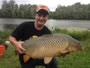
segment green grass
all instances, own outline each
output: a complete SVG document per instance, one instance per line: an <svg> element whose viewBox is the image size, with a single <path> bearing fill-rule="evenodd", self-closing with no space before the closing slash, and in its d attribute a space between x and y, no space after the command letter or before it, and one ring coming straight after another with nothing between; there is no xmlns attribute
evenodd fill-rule
<svg viewBox="0 0 90 68"><path fill-rule="evenodd" d="M15 55L14 52L14 47L12 45L8 45L8 49L6 50L5 51L4 56L0 57L0 68L20 68L20 64L18 60L20 60L17 58L19 57Z"/></svg>
<svg viewBox="0 0 90 68"><path fill-rule="evenodd" d="M87 31L75 32L76 31L70 32L65 29L56 29L52 32L54 33L67 34L71 36L76 39L80 40L84 40L90 38L90 31Z"/></svg>
<svg viewBox="0 0 90 68"><path fill-rule="evenodd" d="M57 58L59 68L90 68L90 36L88 35L90 35L88 31L86 36L85 32L80 33L82 34L78 33L77 32L77 36L74 32L74 34L70 32L67 31L67 33L65 30L66 34L69 34L73 36L78 39L78 37L81 39L79 39L84 47L84 50L82 51L72 53L63 58L64 57L56 57L56 60ZM14 53L14 47L11 45L9 45L7 50L5 50L4 56L0 57L0 68L20 68L20 64L19 62L18 55L17 57ZM41 66L39 67L35 67L38 68L46 68ZM87 37L85 39L85 41L83 36ZM7 34L5 35L10 36L8 34L11 34L9 33ZM55 33L60 33L60 30L59 32L57 32ZM64 31L61 32L62 33L64 33ZM80 34L81 37L79 37ZM82 36L83 38L81 38ZM6 38L7 40L7 37Z"/></svg>

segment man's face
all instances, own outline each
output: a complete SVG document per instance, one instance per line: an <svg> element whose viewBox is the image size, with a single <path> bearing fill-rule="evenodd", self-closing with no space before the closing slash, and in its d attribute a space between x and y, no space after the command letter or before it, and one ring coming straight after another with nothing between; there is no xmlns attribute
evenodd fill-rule
<svg viewBox="0 0 90 68"><path fill-rule="evenodd" d="M35 19L38 25L44 25L48 19L48 15L38 14L36 14L35 17Z"/></svg>

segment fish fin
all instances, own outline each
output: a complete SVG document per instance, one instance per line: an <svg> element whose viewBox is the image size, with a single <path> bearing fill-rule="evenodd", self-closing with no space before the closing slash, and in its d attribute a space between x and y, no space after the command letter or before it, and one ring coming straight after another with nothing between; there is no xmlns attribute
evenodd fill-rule
<svg viewBox="0 0 90 68"><path fill-rule="evenodd" d="M71 52L68 50L64 51L62 51L60 56L64 57Z"/></svg>
<svg viewBox="0 0 90 68"><path fill-rule="evenodd" d="M48 38L48 37L52 37L52 34L46 34L44 35L43 36L43 37Z"/></svg>
<svg viewBox="0 0 90 68"><path fill-rule="evenodd" d="M23 60L24 58L24 63L26 63L31 57L27 55L24 55Z"/></svg>
<svg viewBox="0 0 90 68"><path fill-rule="evenodd" d="M44 63L47 64L49 64L53 58L54 57L45 57L44 59Z"/></svg>
<svg viewBox="0 0 90 68"><path fill-rule="evenodd" d="M61 53L66 53L70 51L68 50L63 50L65 51L61 51Z"/></svg>

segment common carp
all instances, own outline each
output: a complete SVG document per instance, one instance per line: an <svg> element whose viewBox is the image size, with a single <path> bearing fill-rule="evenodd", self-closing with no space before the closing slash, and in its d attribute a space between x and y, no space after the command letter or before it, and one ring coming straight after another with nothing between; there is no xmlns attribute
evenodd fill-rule
<svg viewBox="0 0 90 68"><path fill-rule="evenodd" d="M51 61L53 57L58 56L64 56L69 53L79 50L82 50L83 48L78 40L75 39L68 35L64 34L48 34L35 38L26 40L22 45L26 50L25 54L26 54L24 57L24 62L27 62L29 58L27 57L30 57L34 59L44 59L44 63L47 64Z"/></svg>

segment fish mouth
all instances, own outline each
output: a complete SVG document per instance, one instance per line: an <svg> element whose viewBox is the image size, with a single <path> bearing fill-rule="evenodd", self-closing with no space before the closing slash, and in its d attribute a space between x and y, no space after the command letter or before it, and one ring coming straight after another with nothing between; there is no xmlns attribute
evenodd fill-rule
<svg viewBox="0 0 90 68"><path fill-rule="evenodd" d="M84 47L80 45L78 46L77 44L77 49L79 50L83 50L84 48Z"/></svg>

